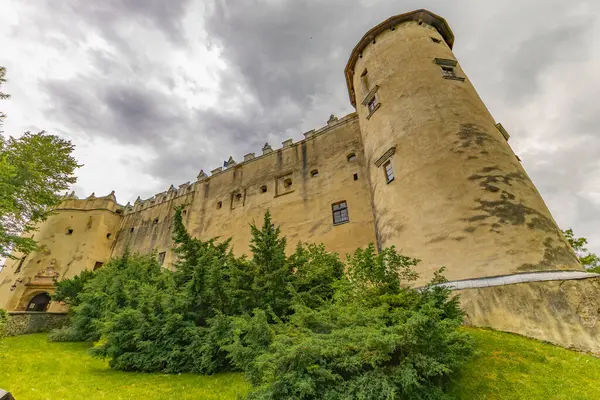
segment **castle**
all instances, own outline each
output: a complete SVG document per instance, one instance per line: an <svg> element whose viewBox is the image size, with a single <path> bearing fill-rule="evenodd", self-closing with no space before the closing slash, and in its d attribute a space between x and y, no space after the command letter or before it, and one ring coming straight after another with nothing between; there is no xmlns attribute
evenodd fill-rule
<svg viewBox="0 0 600 400"><path fill-rule="evenodd" d="M331 117L324 127L304 133L305 139L297 143L287 140L276 150L266 143L260 154L250 153L237 163L231 157L224 167L198 174L197 180L124 206L118 204L113 193L107 196L79 199L71 193L33 236L41 244L41 250L9 261L0 275L0 307L10 310L57 311L64 307L49 301L56 280L70 278L87 269L95 269L126 250L143 253L156 251L165 268L173 264L171 232L175 206L184 206L183 218L191 234L202 239L231 237L235 253L248 252L251 221L259 222L268 208L292 249L298 241L324 243L327 249L343 255L374 242L379 249L395 245L403 254L420 259L418 285L427 282L442 265L450 286L461 291L461 299L469 323L511 331L600 353L597 295L600 285L596 275L585 273L520 162L508 144L509 134L490 114L452 52L455 37L444 19L424 9L390 17L367 32L353 49L344 72L351 102L357 111L341 118Z"/></svg>

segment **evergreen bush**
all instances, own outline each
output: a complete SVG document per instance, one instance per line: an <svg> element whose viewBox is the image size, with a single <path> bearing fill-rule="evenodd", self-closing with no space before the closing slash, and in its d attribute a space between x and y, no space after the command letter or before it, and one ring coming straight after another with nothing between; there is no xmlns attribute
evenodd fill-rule
<svg viewBox="0 0 600 400"><path fill-rule="evenodd" d="M154 255L127 255L110 261L100 271L61 284L57 298L72 304L71 326L51 335L54 340L65 338L97 342L91 351L98 356L107 357L111 368L128 371L189 372L207 374L233 370L243 370L256 389L249 396L253 399L443 399L449 376L459 368L472 352L469 338L459 330L463 315L456 298L448 290L434 284L442 282L439 273L428 287L418 290L408 286L418 276L413 269L419 261L399 254L393 247L377 252L372 245L349 256L346 265L334 254L327 252L323 245L299 244L292 254L286 256L286 242L267 211L261 228L251 224L250 257L234 257L229 241L202 241L190 236L183 223L180 209L176 209L173 236L177 258L174 272L160 267Z"/></svg>

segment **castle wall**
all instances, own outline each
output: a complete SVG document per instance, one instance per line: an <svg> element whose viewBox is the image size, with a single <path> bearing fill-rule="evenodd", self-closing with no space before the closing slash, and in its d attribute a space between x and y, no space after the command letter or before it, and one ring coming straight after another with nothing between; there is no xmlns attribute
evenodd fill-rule
<svg viewBox="0 0 600 400"><path fill-rule="evenodd" d="M441 30L415 19L397 25L386 21L379 33L367 33L366 47L356 49L346 71L349 77L351 97L355 99L364 146L365 161L368 167L378 240L381 247L396 246L405 254L420 258L421 283L431 277L434 270L446 265L445 275L451 280L543 270L581 269L579 262L566 242L541 197L460 66L448 45L448 35L442 37ZM381 160L391 161L395 179L388 184ZM440 63L454 64L455 77L444 77ZM364 102L374 92L379 106L372 112Z"/></svg>
<svg viewBox="0 0 600 400"><path fill-rule="evenodd" d="M478 327L487 327L531 337L566 347L600 354L600 296L600 278L594 278L523 283L463 290L459 291L461 306L466 313L465 324Z"/></svg>
<svg viewBox="0 0 600 400"><path fill-rule="evenodd" d="M119 208L112 198L99 198L87 200L68 199L44 222L40 224L33 237L38 242L40 249L27 255L23 261L23 255L15 253L17 260L7 260L4 268L0 273L0 308L11 310L25 310L30 299L36 294L45 292L51 294L54 290L54 281L71 278L77 275L85 269L93 269L97 262L107 262L110 255L110 250L120 225L121 215L117 213ZM49 311L62 311L63 307L56 303L51 303Z"/></svg>
<svg viewBox="0 0 600 400"><path fill-rule="evenodd" d="M167 201L148 200L135 205L134 212L126 211L113 253L118 256L127 248L134 252L165 252L165 266L173 263L171 229L175 206L186 204L184 222L192 235L205 240L215 237L225 239L231 237L234 251L237 255L249 253L250 233L249 224L254 222L260 227L265 211L270 210L274 223L281 226L282 234L288 238L288 252L292 252L298 242L324 243L327 249L344 255L375 241L372 210L362 154L362 145L356 115L351 114L314 133L304 140L228 168L180 190L158 196L159 200L167 196ZM333 226L332 203L347 201L350 222ZM349 162L347 156L353 152L357 157ZM291 179L291 188L285 185L286 179ZM317 177L310 173L318 170ZM260 189L266 187L265 193Z"/></svg>

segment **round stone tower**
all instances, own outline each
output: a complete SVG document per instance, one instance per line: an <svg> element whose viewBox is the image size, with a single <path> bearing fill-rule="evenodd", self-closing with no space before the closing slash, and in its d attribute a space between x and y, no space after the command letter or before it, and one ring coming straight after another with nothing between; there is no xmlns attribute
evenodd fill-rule
<svg viewBox="0 0 600 400"><path fill-rule="evenodd" d="M420 283L426 282L439 267L446 266L445 277L455 280L548 270L570 270L582 268L560 231L541 197L507 142L508 134L492 117L452 52L454 36L444 19L425 9L391 17L367 32L353 50L345 70L350 99L357 110L369 175L378 244L380 248L395 245L402 253L423 260L419 266Z"/></svg>

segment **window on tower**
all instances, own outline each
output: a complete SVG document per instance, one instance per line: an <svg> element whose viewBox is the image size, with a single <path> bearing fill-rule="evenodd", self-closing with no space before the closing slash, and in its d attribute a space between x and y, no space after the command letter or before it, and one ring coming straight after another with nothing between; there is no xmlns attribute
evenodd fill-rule
<svg viewBox="0 0 600 400"><path fill-rule="evenodd" d="M448 79L455 80L464 81L465 78L457 75L456 70L457 62L456 60L448 59L434 58L434 62L441 67L442 74L443 78Z"/></svg>
<svg viewBox="0 0 600 400"><path fill-rule="evenodd" d="M377 101L376 97L374 97L369 101L368 106L368 108L370 113L374 112L377 105Z"/></svg>
<svg viewBox="0 0 600 400"><path fill-rule="evenodd" d="M454 68L455 67L445 66L441 66L444 77L454 78L457 76L455 71Z"/></svg>
<svg viewBox="0 0 600 400"><path fill-rule="evenodd" d="M394 179L393 167L392 166L391 161L387 160L383 165L385 175L386 179L386 183L389 183L393 181Z"/></svg>

